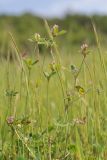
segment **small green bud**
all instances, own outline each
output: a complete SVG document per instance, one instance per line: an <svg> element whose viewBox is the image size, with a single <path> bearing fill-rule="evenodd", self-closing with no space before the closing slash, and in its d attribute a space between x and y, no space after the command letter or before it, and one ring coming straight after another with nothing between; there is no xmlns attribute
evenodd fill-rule
<svg viewBox="0 0 107 160"><path fill-rule="evenodd" d="M57 36L59 32L59 26L55 24L52 29L52 32L53 36Z"/></svg>
<svg viewBox="0 0 107 160"><path fill-rule="evenodd" d="M34 37L35 37L36 42L39 42L41 38L40 34L36 33L35 33Z"/></svg>
<svg viewBox="0 0 107 160"><path fill-rule="evenodd" d="M53 62L49 64L50 68L52 72L56 71L56 65L54 61Z"/></svg>

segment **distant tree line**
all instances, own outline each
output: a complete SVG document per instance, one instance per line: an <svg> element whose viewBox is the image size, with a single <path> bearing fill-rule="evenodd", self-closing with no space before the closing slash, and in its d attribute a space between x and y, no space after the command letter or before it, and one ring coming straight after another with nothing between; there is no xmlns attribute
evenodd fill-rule
<svg viewBox="0 0 107 160"><path fill-rule="evenodd" d="M11 16L1 15L0 18L0 54L5 54L9 46L9 39L8 32L11 32L15 39L19 47L23 50L30 52L31 50L31 43L30 45L28 39L36 33L36 32L41 34L39 35L46 37L47 35L44 25L43 19L39 17L37 17L31 14L27 13L26 14L19 16ZM61 29L65 29L67 32L66 34L56 39L59 45L69 50L70 50L72 46L75 46L80 45L84 42L86 42L94 46L95 44L95 38L92 25L91 19L90 17L82 15L67 15L65 18L61 19L48 19L48 21L51 28L54 24L58 24ZM92 18L93 19L97 29L99 36L100 34L100 39L103 45L105 45L107 42L107 16L100 16L94 15Z"/></svg>

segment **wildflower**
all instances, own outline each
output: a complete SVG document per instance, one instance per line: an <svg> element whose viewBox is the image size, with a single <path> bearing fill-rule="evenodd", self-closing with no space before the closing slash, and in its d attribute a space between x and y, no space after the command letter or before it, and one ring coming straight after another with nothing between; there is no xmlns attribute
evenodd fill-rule
<svg viewBox="0 0 107 160"><path fill-rule="evenodd" d="M51 30L52 34L54 37L62 35L66 33L66 31L64 30L59 31L59 26L55 24L52 28Z"/></svg>
<svg viewBox="0 0 107 160"><path fill-rule="evenodd" d="M84 125L86 122L86 117L84 117L81 119L78 118L73 120L74 124L79 124Z"/></svg>
<svg viewBox="0 0 107 160"><path fill-rule="evenodd" d="M84 88L78 85L76 86L75 87L77 91L80 95L84 95L85 93L85 92Z"/></svg>
<svg viewBox="0 0 107 160"><path fill-rule="evenodd" d="M14 118L15 117L11 116L7 118L7 124L10 125L14 123Z"/></svg>
<svg viewBox="0 0 107 160"><path fill-rule="evenodd" d="M36 33L35 34L34 36L36 41L39 42L41 38L40 34Z"/></svg>
<svg viewBox="0 0 107 160"><path fill-rule="evenodd" d="M52 29L52 32L53 36L57 36L57 35L59 31L59 26L55 24Z"/></svg>
<svg viewBox="0 0 107 160"><path fill-rule="evenodd" d="M81 52L85 58L88 53L88 49L87 51L88 47L88 46L85 42L81 47Z"/></svg>

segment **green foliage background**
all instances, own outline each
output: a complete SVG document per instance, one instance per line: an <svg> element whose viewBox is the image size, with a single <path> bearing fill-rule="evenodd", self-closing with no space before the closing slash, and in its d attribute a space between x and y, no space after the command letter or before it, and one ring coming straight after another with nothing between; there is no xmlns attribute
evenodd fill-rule
<svg viewBox="0 0 107 160"><path fill-rule="evenodd" d="M8 36L8 32L11 32L12 34L15 38L18 45L19 46L25 51L27 52L31 52L31 44L29 45L28 39L35 33L37 32L41 34L42 37L46 36L46 31L43 23L43 19L39 17L37 17L31 14L27 13L26 14L19 16L6 16L4 15L0 16L0 46L2 46L0 50L0 54L4 55L6 53L8 46L8 41L9 43ZM51 27L53 24L57 24L59 25L61 29L63 29L67 30L67 34L56 39L59 46L65 51L70 52L72 48L78 45L80 46L83 42L86 42L92 46L96 45L95 44L95 40L92 27L91 18L86 16L74 15L69 15L62 19L49 19L48 21ZM94 19L99 35L101 35L101 43L105 45L107 41L106 37L107 33L107 16L93 16L92 19ZM64 45L64 49L63 47Z"/></svg>

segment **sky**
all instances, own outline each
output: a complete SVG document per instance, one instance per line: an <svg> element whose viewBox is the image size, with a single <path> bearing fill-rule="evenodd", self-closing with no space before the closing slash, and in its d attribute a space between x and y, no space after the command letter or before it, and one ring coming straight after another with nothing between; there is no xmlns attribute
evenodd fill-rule
<svg viewBox="0 0 107 160"><path fill-rule="evenodd" d="M73 13L90 14L106 14L107 16L107 0L0 0L0 14L21 14L26 12L30 12L37 15L44 17L62 17L66 15L68 13Z"/></svg>

